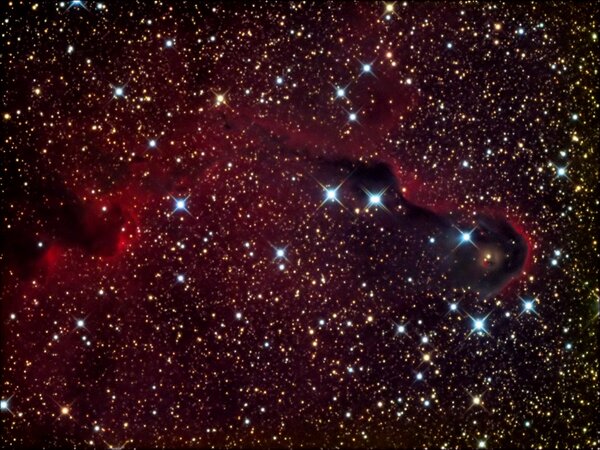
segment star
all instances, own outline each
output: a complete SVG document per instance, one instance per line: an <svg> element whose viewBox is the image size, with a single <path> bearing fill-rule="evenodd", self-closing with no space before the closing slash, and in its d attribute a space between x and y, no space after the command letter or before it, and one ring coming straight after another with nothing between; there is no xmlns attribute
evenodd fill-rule
<svg viewBox="0 0 600 450"><path fill-rule="evenodd" d="M565 166L556 166L556 171L557 177L566 177L567 175L567 167Z"/></svg>
<svg viewBox="0 0 600 450"><path fill-rule="evenodd" d="M486 321L491 313L490 311L488 314L482 317L475 317L468 315L471 318L472 324L471 330L468 335L469 336L474 333L480 335L486 334L489 335L489 333L486 327Z"/></svg>
<svg viewBox="0 0 600 450"><path fill-rule="evenodd" d="M457 247L456 245L455 249L466 243L470 244L477 248L473 240L473 234L476 229L476 227L472 229L467 231L463 230L460 229L455 226L459 233L459 237Z"/></svg>
<svg viewBox="0 0 600 450"><path fill-rule="evenodd" d="M114 92L114 97L123 97L124 95L124 88L120 86L118 86L113 88Z"/></svg>
<svg viewBox="0 0 600 450"><path fill-rule="evenodd" d="M78 7L82 7L87 10L87 8L85 4L82 0L73 0L69 2L69 6L67 7L67 11L71 9L72 8Z"/></svg>
<svg viewBox="0 0 600 450"><path fill-rule="evenodd" d="M326 189L326 200L329 201L336 201L337 199L337 189Z"/></svg>
<svg viewBox="0 0 600 450"><path fill-rule="evenodd" d="M178 211L183 211L191 215L187 207L187 200L188 200L190 196L188 195L187 197L183 198L176 198L172 196L171 196L174 202L174 208L172 212L173 213L177 212Z"/></svg>
<svg viewBox="0 0 600 450"><path fill-rule="evenodd" d="M535 305L536 299L522 298L524 297L519 296L520 299L522 303L523 308L519 315L521 315L527 313L532 313L538 315L537 310L536 312Z"/></svg>

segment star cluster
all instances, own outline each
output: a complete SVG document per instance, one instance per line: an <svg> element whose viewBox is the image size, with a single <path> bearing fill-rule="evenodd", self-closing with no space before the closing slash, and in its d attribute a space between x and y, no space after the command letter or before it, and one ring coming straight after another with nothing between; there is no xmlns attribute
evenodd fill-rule
<svg viewBox="0 0 600 450"><path fill-rule="evenodd" d="M0 185L2 226L0 248L2 358L0 415L2 444L18 448L298 448L594 448L598 446L598 250L596 216L598 205L598 27L596 3L348 2L157 2L7 1L2 11L3 137Z"/></svg>

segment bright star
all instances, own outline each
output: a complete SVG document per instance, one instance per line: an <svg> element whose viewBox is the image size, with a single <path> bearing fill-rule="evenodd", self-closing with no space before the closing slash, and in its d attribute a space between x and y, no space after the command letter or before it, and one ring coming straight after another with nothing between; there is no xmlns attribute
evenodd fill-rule
<svg viewBox="0 0 600 450"><path fill-rule="evenodd" d="M341 88L337 88L336 92L336 96L339 98L341 98L345 97L345 89Z"/></svg>
<svg viewBox="0 0 600 450"><path fill-rule="evenodd" d="M475 231L476 227L468 231L465 231L455 227L459 232L459 240L458 245L454 248L456 248L462 245L462 244L469 243L476 247L477 247L473 241L473 232Z"/></svg>
<svg viewBox="0 0 600 450"><path fill-rule="evenodd" d="M387 209L383 203L383 195L387 189L387 188L384 189L378 192L373 193L367 190L364 190L368 197L368 201L367 208L373 206L377 207L381 207L387 210Z"/></svg>
<svg viewBox="0 0 600 450"><path fill-rule="evenodd" d="M172 196L171 196L175 202L175 206L173 212L172 210L173 213L177 211L184 211L189 214L191 215L188 210L187 207L187 201L189 197L189 194L187 197L183 198L176 198Z"/></svg>
<svg viewBox="0 0 600 450"><path fill-rule="evenodd" d="M275 252L275 256L273 260L274 261L276 262L280 262L280 270L284 270L286 268L285 267L282 260L288 261L288 259L286 255L287 246L283 247L276 247L271 244L270 244L272 248L273 248Z"/></svg>
<svg viewBox="0 0 600 450"><path fill-rule="evenodd" d="M73 7L78 7L80 6L87 10L87 8L83 2L84 1L78 0L72 0L67 8L67 10L71 9Z"/></svg>
<svg viewBox="0 0 600 450"><path fill-rule="evenodd" d="M450 306L450 310L452 311L456 311L458 307L459 306L455 303L451 303Z"/></svg>
<svg viewBox="0 0 600 450"><path fill-rule="evenodd" d="M150 139L148 143L149 147L154 148L156 147L157 143L155 139Z"/></svg>
<svg viewBox="0 0 600 450"><path fill-rule="evenodd" d="M76 323L78 328L82 328L85 327L85 323L83 319L78 319Z"/></svg>
<svg viewBox="0 0 600 450"><path fill-rule="evenodd" d="M357 120L357 114L353 112L349 114L349 121L353 121L352 122Z"/></svg>
<svg viewBox="0 0 600 450"><path fill-rule="evenodd" d="M280 76L276 78L276 84L280 85L283 84L284 81L282 77L281 78Z"/></svg>
<svg viewBox="0 0 600 450"><path fill-rule="evenodd" d="M367 73L371 71L371 65L369 64L364 64L362 67L363 72Z"/></svg>
<svg viewBox="0 0 600 450"><path fill-rule="evenodd" d="M555 164L552 164L554 167L556 171L556 178L566 178L570 180L570 179L567 172L568 166L568 164L564 166L559 166Z"/></svg>
<svg viewBox="0 0 600 450"><path fill-rule="evenodd" d="M474 333L476 333L480 335L483 334L489 334L488 330L487 330L485 321L491 313L491 312L485 316L476 318L469 315L472 321L472 327L469 336Z"/></svg>
<svg viewBox="0 0 600 450"><path fill-rule="evenodd" d="M13 413L10 408L10 400L11 400L13 396L9 397L10 398L0 400L0 411L4 412L5 411L9 412L9 413L13 414Z"/></svg>
<svg viewBox="0 0 600 450"><path fill-rule="evenodd" d="M331 201L335 201L337 198L337 189L326 189L326 200Z"/></svg>
<svg viewBox="0 0 600 450"><path fill-rule="evenodd" d="M122 87L115 87L114 90L114 96L116 97L120 97L124 96L124 88Z"/></svg>
<svg viewBox="0 0 600 450"><path fill-rule="evenodd" d="M165 43L165 47L169 48L173 46L174 45L174 41L171 39L167 39Z"/></svg>
<svg viewBox="0 0 600 450"><path fill-rule="evenodd" d="M533 309L533 302L529 301L527 301L524 306L525 310L529 310L528 311Z"/></svg>
<svg viewBox="0 0 600 450"><path fill-rule="evenodd" d="M519 315L526 313L533 313L537 315L538 314L536 310L535 309L535 304L536 300L534 299L525 299L519 296L523 304L523 309Z"/></svg>
<svg viewBox="0 0 600 450"><path fill-rule="evenodd" d="M179 283L183 283L185 280L185 276L181 274L180 274L175 278L177 278L177 282Z"/></svg>

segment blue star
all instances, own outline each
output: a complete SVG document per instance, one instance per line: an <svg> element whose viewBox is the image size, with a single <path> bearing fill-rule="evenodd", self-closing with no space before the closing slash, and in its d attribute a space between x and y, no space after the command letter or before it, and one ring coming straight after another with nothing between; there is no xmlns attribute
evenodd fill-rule
<svg viewBox="0 0 600 450"><path fill-rule="evenodd" d="M535 309L535 304L536 300L534 299L526 299L519 296L523 304L523 308L520 314L518 315L521 315L525 313L533 313L537 315L538 314L536 310Z"/></svg>
<svg viewBox="0 0 600 450"><path fill-rule="evenodd" d="M361 71L359 75L360 76L361 76L365 74L369 74L375 76L374 72L373 71L373 66L374 60L370 62L363 62L359 60L359 61L361 65Z"/></svg>
<svg viewBox="0 0 600 450"><path fill-rule="evenodd" d="M336 201L337 199L337 189L326 189L325 192L326 201Z"/></svg>
<svg viewBox="0 0 600 450"><path fill-rule="evenodd" d="M3 412L8 412L14 415L10 408L10 400L11 400L13 396L10 397L5 399L1 399L0 402L0 411Z"/></svg>
<svg viewBox="0 0 600 450"><path fill-rule="evenodd" d="M473 317L469 315L472 321L472 327L469 336L474 333L476 333L480 335L484 334L488 334L489 336L489 333L486 327L486 320L491 313L491 312L486 315L487 316L481 317Z"/></svg>
<svg viewBox="0 0 600 450"><path fill-rule="evenodd" d="M187 197L183 198L178 198L172 197L175 203L175 206L173 212L174 213L177 211L184 211L189 214L190 214L189 210L187 208L187 201L189 197L189 194Z"/></svg>
<svg viewBox="0 0 600 450"><path fill-rule="evenodd" d="M82 7L87 10L87 8L82 0L73 0L71 1L70 2L68 8L67 6L67 11L72 8L75 7Z"/></svg>
<svg viewBox="0 0 600 450"><path fill-rule="evenodd" d="M378 192L371 192L367 190L364 190L368 197L368 201L367 208L372 207L370 206L381 207L387 209L383 203L383 195L387 189L387 188L384 189Z"/></svg>
<svg viewBox="0 0 600 450"><path fill-rule="evenodd" d="M114 92L114 97L123 97L124 95L124 88L119 86L117 86L113 88Z"/></svg>
<svg viewBox="0 0 600 450"><path fill-rule="evenodd" d="M288 246L282 247L275 247L274 245L270 244L273 249L274 249L275 255L273 261L278 262L280 263L280 270L285 270L285 265L281 263L285 261L289 261L286 255L286 251Z"/></svg>
<svg viewBox="0 0 600 450"><path fill-rule="evenodd" d="M476 227L468 231L465 231L455 227L458 230L459 234L458 245L454 248L456 248L464 244L469 243L474 246L477 247L474 242L473 239L473 232L475 231Z"/></svg>

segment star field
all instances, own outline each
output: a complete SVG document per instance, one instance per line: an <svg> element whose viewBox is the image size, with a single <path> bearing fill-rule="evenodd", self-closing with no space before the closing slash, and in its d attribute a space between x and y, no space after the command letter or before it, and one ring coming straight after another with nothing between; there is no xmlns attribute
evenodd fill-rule
<svg viewBox="0 0 600 450"><path fill-rule="evenodd" d="M1 340L0 437L3 447L24 448L598 448L598 250L596 214L598 207L598 12L595 3L349 2L309 3L157 2L7 1L2 7L2 161L0 176Z"/></svg>

